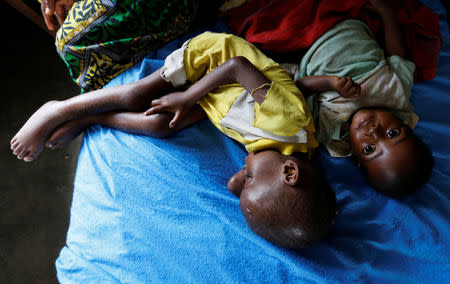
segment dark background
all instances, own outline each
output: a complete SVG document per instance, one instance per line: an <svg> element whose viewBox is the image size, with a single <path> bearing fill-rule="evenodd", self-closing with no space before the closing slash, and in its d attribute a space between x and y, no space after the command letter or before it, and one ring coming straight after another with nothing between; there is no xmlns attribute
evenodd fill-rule
<svg viewBox="0 0 450 284"><path fill-rule="evenodd" d="M52 151L47 150L34 162L26 163L17 159L10 151L10 140L34 111L49 99L64 99L80 93L78 87L71 81L66 67L57 54L52 37L10 6L1 1L1 38L0 43L1 49L0 90L1 94L0 113L1 118L0 161L0 283L57 283L54 263L65 241L69 220L69 214L73 188L73 181L80 142L80 138L65 149Z"/></svg>

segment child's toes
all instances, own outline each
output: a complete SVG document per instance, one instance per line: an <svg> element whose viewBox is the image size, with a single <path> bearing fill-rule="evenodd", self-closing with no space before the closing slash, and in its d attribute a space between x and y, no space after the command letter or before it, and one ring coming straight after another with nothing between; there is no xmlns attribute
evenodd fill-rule
<svg viewBox="0 0 450 284"><path fill-rule="evenodd" d="M52 145L51 149L54 149L61 148L61 143L57 142L53 144Z"/></svg>
<svg viewBox="0 0 450 284"><path fill-rule="evenodd" d="M21 151L17 156L18 159L22 159L29 154L29 151L25 149Z"/></svg>
<svg viewBox="0 0 450 284"><path fill-rule="evenodd" d="M10 142L11 146L12 145L17 141L17 137L13 137Z"/></svg>
<svg viewBox="0 0 450 284"><path fill-rule="evenodd" d="M11 145L10 149L14 151L19 145L20 144L19 141L16 141L12 144Z"/></svg>
<svg viewBox="0 0 450 284"><path fill-rule="evenodd" d="M47 140L45 144L46 147L49 148L54 149L56 144L57 144L57 142L49 140Z"/></svg>
<svg viewBox="0 0 450 284"><path fill-rule="evenodd" d="M29 154L27 155L22 159L26 162L30 162L34 160L36 156L37 155L33 155Z"/></svg>
<svg viewBox="0 0 450 284"><path fill-rule="evenodd" d="M23 149L24 148L23 145L20 145L14 149L13 154L17 156Z"/></svg>

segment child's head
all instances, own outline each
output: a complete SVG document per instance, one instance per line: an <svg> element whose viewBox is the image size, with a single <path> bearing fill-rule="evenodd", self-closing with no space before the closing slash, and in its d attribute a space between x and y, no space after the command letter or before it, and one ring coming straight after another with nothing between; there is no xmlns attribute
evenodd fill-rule
<svg viewBox="0 0 450 284"><path fill-rule="evenodd" d="M355 160L361 167L365 173L371 186L380 192L392 197L401 197L416 192L428 179L430 175L433 162L431 153L423 142L418 139L413 133L410 127L394 116L392 112L384 109L375 109L368 108L362 109L355 113L351 121L349 132L350 136L350 142L352 146L352 154Z"/></svg>
<svg viewBox="0 0 450 284"><path fill-rule="evenodd" d="M325 180L311 164L309 160L302 156L286 156L270 149L250 154L246 157L246 165L228 181L228 187L231 192L240 198L240 208L249 226L256 234L277 245L292 248L298 248L308 246L323 238L334 220L336 213L336 201L334 192Z"/></svg>

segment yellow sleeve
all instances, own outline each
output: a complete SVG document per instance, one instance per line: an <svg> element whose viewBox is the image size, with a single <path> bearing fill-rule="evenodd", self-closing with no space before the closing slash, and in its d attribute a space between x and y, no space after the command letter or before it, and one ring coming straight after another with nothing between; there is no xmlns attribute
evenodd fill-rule
<svg viewBox="0 0 450 284"><path fill-rule="evenodd" d="M305 103L300 99L301 93L294 93L284 88L276 82L273 81L264 101L261 105L255 102L254 111L254 126L281 136L291 136L296 134L300 130L309 124L311 116L305 108Z"/></svg>
<svg viewBox="0 0 450 284"><path fill-rule="evenodd" d="M205 32L191 39L185 51L184 63L186 72L187 79L193 83L200 79L202 77L230 59L237 56L243 56L249 60L257 69L262 70L268 67L278 65L271 59L266 56L252 44L241 38L230 34L221 33Z"/></svg>
<svg viewBox="0 0 450 284"><path fill-rule="evenodd" d="M184 62L187 80L193 83L229 59L236 56L244 56L272 82L265 100L261 105L255 102L253 126L260 128L280 136L292 136L303 128L307 131L307 143L285 143L268 139L248 140L244 138L237 132L222 126L220 122L227 113L235 100L243 91L243 87L238 84L230 84L222 86L211 92L199 101L212 123L221 131L246 146L247 151L252 152L270 148L275 149L286 155L290 155L295 152L309 152L318 145L314 137L315 131L312 116L302 95L288 73L282 67L259 51L255 46L238 37L231 35L206 32L190 40L184 54Z"/></svg>

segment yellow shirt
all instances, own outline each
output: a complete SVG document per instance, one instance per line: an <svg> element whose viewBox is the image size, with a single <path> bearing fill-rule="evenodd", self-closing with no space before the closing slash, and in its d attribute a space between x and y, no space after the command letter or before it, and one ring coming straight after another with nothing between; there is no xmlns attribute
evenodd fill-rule
<svg viewBox="0 0 450 284"><path fill-rule="evenodd" d="M207 32L191 39L184 53L184 65L187 80L193 83L197 81L217 67L235 56L244 56L271 81L271 85L264 101L261 105L255 102L253 110L253 126L280 136L293 136L303 128L307 133L307 143L287 143L265 138L253 140L246 139L238 132L221 125L221 121L228 112L236 99L245 89L239 84L227 84L216 89L203 98L199 102L209 118L218 129L227 135L244 144L248 152L252 152L271 148L276 149L287 156L295 152L308 152L319 145L313 136L315 131L311 114L301 93L286 71L278 64L266 56L253 45L242 39L233 35Z"/></svg>

